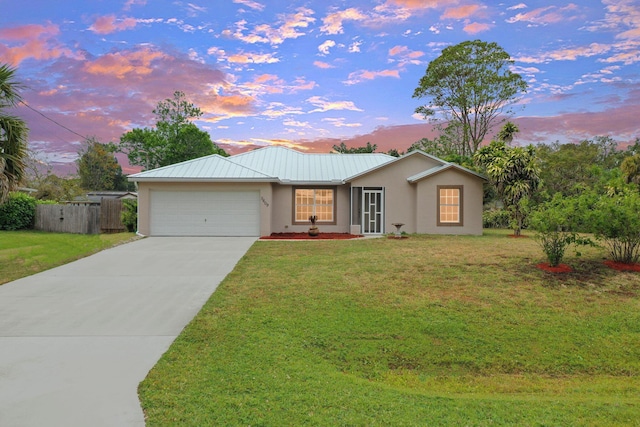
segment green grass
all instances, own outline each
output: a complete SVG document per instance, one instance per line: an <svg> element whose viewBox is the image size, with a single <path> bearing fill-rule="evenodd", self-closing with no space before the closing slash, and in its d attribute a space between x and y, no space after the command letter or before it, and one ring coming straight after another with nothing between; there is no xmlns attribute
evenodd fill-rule
<svg viewBox="0 0 640 427"><path fill-rule="evenodd" d="M579 259L568 253L565 262L576 268L574 273L555 275L538 270L534 265L545 260L534 239L511 239L502 231L487 231L483 237L413 236L406 240L379 239L358 241L285 242L257 241L141 384L140 395L149 426L253 425L272 426L307 425L402 426L425 425L546 425L589 426L640 425L640 274L612 271L602 264L606 251L589 247Z"/></svg>
<svg viewBox="0 0 640 427"><path fill-rule="evenodd" d="M28 276L81 258L115 245L135 238L134 233L126 233L91 235L53 233L34 231L0 231L0 285L19 278Z"/></svg>

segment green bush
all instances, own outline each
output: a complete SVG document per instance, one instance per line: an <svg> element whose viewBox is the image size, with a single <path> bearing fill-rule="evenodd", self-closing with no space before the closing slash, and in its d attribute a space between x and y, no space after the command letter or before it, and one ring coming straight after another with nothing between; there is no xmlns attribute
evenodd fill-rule
<svg viewBox="0 0 640 427"><path fill-rule="evenodd" d="M137 200L129 199L123 200L124 209L121 215L121 220L123 224L129 232L134 232L137 228Z"/></svg>
<svg viewBox="0 0 640 427"><path fill-rule="evenodd" d="M640 194L636 192L626 192L609 196L601 196L593 208L586 216L594 234L608 246L612 259L617 262L628 263L636 263L640 258Z"/></svg>
<svg viewBox="0 0 640 427"><path fill-rule="evenodd" d="M18 230L32 228L34 222L36 206L36 199L24 193L14 192L16 193L10 193L7 202L0 206L0 230Z"/></svg>
<svg viewBox="0 0 640 427"><path fill-rule="evenodd" d="M582 213L576 208L580 205L576 199L565 199L558 193L552 200L539 206L536 210L531 213L529 217L529 224L537 233L535 237L546 256L551 266L556 266L561 263L567 248L571 245L593 245L591 239L579 236L575 231L576 224L579 224L582 220Z"/></svg>
<svg viewBox="0 0 640 427"><path fill-rule="evenodd" d="M496 228L505 229L510 227L511 217L510 212L504 209L491 209L483 212L483 228Z"/></svg>

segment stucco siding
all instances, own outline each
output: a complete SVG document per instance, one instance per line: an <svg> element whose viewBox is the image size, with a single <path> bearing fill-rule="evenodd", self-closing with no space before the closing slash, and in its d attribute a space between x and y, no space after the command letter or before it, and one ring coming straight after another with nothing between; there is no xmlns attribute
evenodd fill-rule
<svg viewBox="0 0 640 427"><path fill-rule="evenodd" d="M481 180L466 173L451 169L415 183L417 187L417 233L434 234L459 234L482 235L483 184ZM463 226L438 226L437 220L438 214L437 208L438 186L463 186Z"/></svg>
<svg viewBox="0 0 640 427"><path fill-rule="evenodd" d="M272 184L273 188L273 207L271 221L271 233L298 232L307 232L311 224L294 224L293 217L294 212L293 201L293 192L294 186L276 184ZM328 232L345 233L349 232L350 190L348 185L339 185L336 187L336 197L334 202L336 205L336 223L331 225L321 223L317 224L321 232ZM323 187L333 187L331 185Z"/></svg>
<svg viewBox="0 0 640 427"><path fill-rule="evenodd" d="M138 182L138 233L145 235L150 235L151 231L151 199L153 191L227 191L231 192L238 191L259 191L260 195L260 235L269 235L271 232L271 221L273 205L271 202L272 198L272 188L270 183L218 183L192 182L188 183L170 182Z"/></svg>
<svg viewBox="0 0 640 427"><path fill-rule="evenodd" d="M350 183L354 187L385 187L385 218L384 232L389 233L395 231L394 223L403 223L402 231L413 233L417 232L416 203L416 185L408 182L406 178L439 165L433 160L421 155L414 155L393 163L355 179Z"/></svg>

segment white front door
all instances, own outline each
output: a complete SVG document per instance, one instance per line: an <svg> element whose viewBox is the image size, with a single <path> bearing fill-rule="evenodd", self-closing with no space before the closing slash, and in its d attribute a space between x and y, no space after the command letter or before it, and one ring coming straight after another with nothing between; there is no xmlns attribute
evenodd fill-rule
<svg viewBox="0 0 640 427"><path fill-rule="evenodd" d="M383 213L384 199L384 195L383 190L379 189L374 190L364 188L362 196L362 234L380 234L384 232L384 217Z"/></svg>

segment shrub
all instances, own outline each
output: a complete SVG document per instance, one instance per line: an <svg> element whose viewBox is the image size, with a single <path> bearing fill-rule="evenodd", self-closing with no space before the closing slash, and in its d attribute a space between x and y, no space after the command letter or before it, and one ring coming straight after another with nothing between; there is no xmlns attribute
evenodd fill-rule
<svg viewBox="0 0 640 427"><path fill-rule="evenodd" d="M532 212L529 218L530 225L537 233L535 237L546 256L548 261L551 266L556 266L561 263L567 248L571 245L594 245L593 240L579 236L574 230L576 224L580 223L582 215L577 207L578 205L577 200L571 199L563 199L558 193L552 200L539 206L536 210ZM581 254L576 251L577 256Z"/></svg>
<svg viewBox="0 0 640 427"><path fill-rule="evenodd" d="M626 192L610 196L601 196L595 205L595 209L591 210L587 216L593 233L608 246L612 259L617 262L628 263L636 263L640 258L640 195L636 192Z"/></svg>
<svg viewBox="0 0 640 427"><path fill-rule="evenodd" d="M124 209L121 215L121 220L123 224L129 232L134 232L137 228L137 200L129 199L123 200Z"/></svg>
<svg viewBox="0 0 640 427"><path fill-rule="evenodd" d="M483 212L483 228L499 228L504 229L510 227L511 217L511 213L504 209L491 209Z"/></svg>
<svg viewBox="0 0 640 427"><path fill-rule="evenodd" d="M18 230L32 228L34 222L36 206L36 199L24 193L14 192L16 193L10 193L7 201L2 205L0 205L0 229L7 230Z"/></svg>

